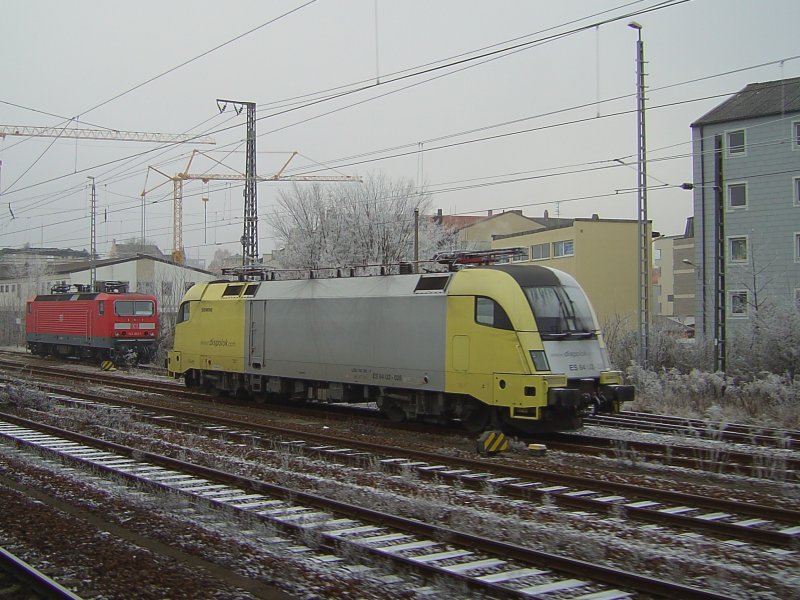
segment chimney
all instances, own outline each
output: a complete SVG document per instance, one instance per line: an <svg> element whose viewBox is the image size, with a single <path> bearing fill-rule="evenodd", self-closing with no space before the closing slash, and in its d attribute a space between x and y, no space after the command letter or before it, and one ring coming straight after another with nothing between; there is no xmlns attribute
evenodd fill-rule
<svg viewBox="0 0 800 600"><path fill-rule="evenodd" d="M437 214L434 220L435 223L441 225L443 220L442 214L442 209L440 208L438 209L437 210Z"/></svg>
<svg viewBox="0 0 800 600"><path fill-rule="evenodd" d="M593 213L591 219L594 221L599 221L599 216L597 213Z"/></svg>
<svg viewBox="0 0 800 600"><path fill-rule="evenodd" d="M549 212L548 210L544 210L544 214L543 217L545 220L549 219Z"/></svg>
<svg viewBox="0 0 800 600"><path fill-rule="evenodd" d="M492 209L489 209L487 212L487 216L490 217L494 214L493 213Z"/></svg>

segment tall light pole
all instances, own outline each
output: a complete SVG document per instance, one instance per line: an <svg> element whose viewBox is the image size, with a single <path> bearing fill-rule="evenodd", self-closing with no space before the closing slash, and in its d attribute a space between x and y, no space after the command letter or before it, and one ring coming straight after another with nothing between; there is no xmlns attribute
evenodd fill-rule
<svg viewBox="0 0 800 600"><path fill-rule="evenodd" d="M645 96L644 47L642 39L642 26L634 21L627 25L636 30L638 34L636 49L637 77L637 136L638 140L637 183L638 196L637 219L638 238L637 255L639 265L638 282L638 361L640 365L647 366L649 353L649 333L650 289L649 272L650 241L648 233L647 204L646 143L645 108Z"/></svg>

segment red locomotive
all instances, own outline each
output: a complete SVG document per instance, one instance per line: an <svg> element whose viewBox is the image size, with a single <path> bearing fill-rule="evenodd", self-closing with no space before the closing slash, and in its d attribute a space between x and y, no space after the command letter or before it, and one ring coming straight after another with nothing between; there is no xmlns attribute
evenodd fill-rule
<svg viewBox="0 0 800 600"><path fill-rule="evenodd" d="M105 281L98 284L94 293L85 285L61 285L52 287L51 294L38 295L26 303L26 335L27 347L33 354L43 356L50 355L98 360L111 360L118 364L128 362L149 362L156 351L158 330L156 297L149 295L127 292L127 284Z"/></svg>

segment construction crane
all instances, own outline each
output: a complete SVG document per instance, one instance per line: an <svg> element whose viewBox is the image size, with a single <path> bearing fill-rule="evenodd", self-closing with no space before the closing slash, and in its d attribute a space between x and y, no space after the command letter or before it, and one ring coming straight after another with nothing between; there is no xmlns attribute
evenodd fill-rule
<svg viewBox="0 0 800 600"><path fill-rule="evenodd" d="M204 183L211 181L245 181L247 175L232 169L234 173L227 174L209 173L194 174L190 173L191 164L196 156L200 154L226 169L230 167L201 151L194 149L184 171L171 176L152 166L148 167L148 176L150 168L173 183L173 236L172 259L177 264L183 264L185 257L182 236L182 220L183 186L184 181L193 180L200 180ZM340 175L336 176L321 175L317 176L310 175L302 176L284 176L283 174L289 164L298 153L294 151L283 165L275 174L266 177L260 176L255 176L256 182L271 181L291 182L302 181L319 181L362 182L360 177ZM168 182L165 181L153 187L142 192L142 209L144 212L145 196ZM142 219L142 236L144 239L144 213Z"/></svg>
<svg viewBox="0 0 800 600"><path fill-rule="evenodd" d="M176 134L140 132L105 129L86 129L62 127L50 127L7 125L0 125L0 139L4 140L6 136L83 139L177 144L191 142L195 144L216 144L215 139L209 136L186 134ZM94 283L96 251L96 197L95 192L96 186L94 177L89 177L92 181L92 199L90 240L91 254L91 271L90 280Z"/></svg>
<svg viewBox="0 0 800 600"><path fill-rule="evenodd" d="M108 129L75 129L51 127L0 125L0 139L9 136L38 137L46 137L103 140L147 142L156 143L175 143L216 144L214 138L207 136L202 136L187 134L173 134L123 131Z"/></svg>

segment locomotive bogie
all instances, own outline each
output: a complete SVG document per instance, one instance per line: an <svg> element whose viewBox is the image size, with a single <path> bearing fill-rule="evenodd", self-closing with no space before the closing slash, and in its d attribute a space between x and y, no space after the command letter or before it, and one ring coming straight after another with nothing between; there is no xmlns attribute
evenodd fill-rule
<svg viewBox="0 0 800 600"><path fill-rule="evenodd" d="M195 285L185 295L176 328L174 349L169 353L167 367L172 376L185 378L187 385L228 392L245 392L257 399L280 397L301 401L352 402L374 401L391 420L417 419L440 422L457 419L470 429L494 426L532 432L580 427L583 417L597 411L616 412L632 395L632 388L623 384L620 372L609 369L606 350L591 307L574 279L553 269L532 266L471 268L456 273L259 282L217 282Z"/></svg>

